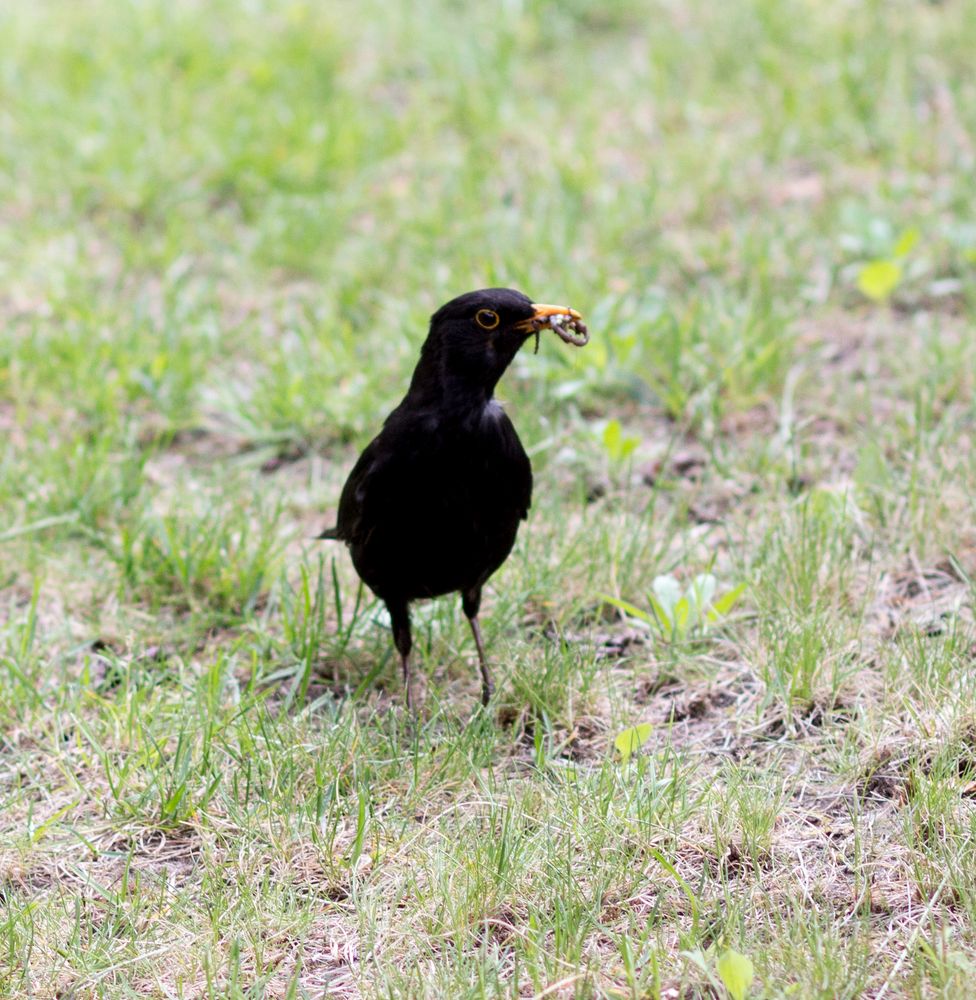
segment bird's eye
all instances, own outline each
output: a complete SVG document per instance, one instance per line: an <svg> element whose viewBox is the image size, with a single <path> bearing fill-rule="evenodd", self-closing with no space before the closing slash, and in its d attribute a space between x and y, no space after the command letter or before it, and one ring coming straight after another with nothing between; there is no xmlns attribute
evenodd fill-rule
<svg viewBox="0 0 976 1000"><path fill-rule="evenodd" d="M491 310L483 309L476 312L475 319L479 326L485 329L490 330L495 329L499 324L500 320L498 314Z"/></svg>

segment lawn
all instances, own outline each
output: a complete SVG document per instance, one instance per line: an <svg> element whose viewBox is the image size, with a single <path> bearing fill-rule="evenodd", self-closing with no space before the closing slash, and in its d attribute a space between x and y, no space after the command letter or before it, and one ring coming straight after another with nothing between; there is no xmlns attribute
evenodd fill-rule
<svg viewBox="0 0 976 1000"><path fill-rule="evenodd" d="M34 0L0 8L0 996L41 998L228 997L956 998L976 995L976 337L976 17L970 0L778 0L297 2ZM423 713L406 712L387 620L337 544L318 542L356 455L403 392L432 311L456 293L501 284L583 312L592 340L578 351L550 336L518 358L499 388L535 466L535 503L514 552L487 588L482 620L499 690L481 712L476 654L457 598L415 606L416 665L430 680Z"/></svg>

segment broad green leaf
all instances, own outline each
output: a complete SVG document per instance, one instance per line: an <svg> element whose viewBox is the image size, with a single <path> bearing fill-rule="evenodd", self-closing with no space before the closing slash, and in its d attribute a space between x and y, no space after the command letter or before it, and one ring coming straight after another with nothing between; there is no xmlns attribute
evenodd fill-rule
<svg viewBox="0 0 976 1000"><path fill-rule="evenodd" d="M613 419L606 424L603 434L603 442L605 449L612 460L616 462L621 461L634 451L640 439L632 435L624 435L619 420Z"/></svg>
<svg viewBox="0 0 976 1000"><path fill-rule="evenodd" d="M622 763L626 763L632 754L642 746L650 737L653 727L652 723L641 723L620 733L615 737L614 745L621 757Z"/></svg>
<svg viewBox="0 0 976 1000"><path fill-rule="evenodd" d="M899 238L893 250L893 256L898 257L902 257L908 254L914 247L917 243L920 236L919 230L913 227L904 231Z"/></svg>
<svg viewBox="0 0 976 1000"><path fill-rule="evenodd" d="M688 597L699 614L710 605L717 588L717 579L712 573L698 574L694 579L691 586L687 592Z"/></svg>
<svg viewBox="0 0 976 1000"><path fill-rule="evenodd" d="M630 603L603 593L598 595L602 601L622 611L629 616L652 625L656 622L653 617L645 611Z"/></svg>
<svg viewBox="0 0 976 1000"><path fill-rule="evenodd" d="M673 622L674 630L679 634L684 632L688 624L692 606L690 602L686 597L682 597L677 603L673 610Z"/></svg>
<svg viewBox="0 0 976 1000"><path fill-rule="evenodd" d="M754 965L748 957L732 949L728 949L719 958L717 962L717 971L733 1000L745 1000L754 978Z"/></svg>
<svg viewBox="0 0 976 1000"><path fill-rule="evenodd" d="M620 422L615 419L608 422L604 428L603 437L603 443L606 450L612 459L617 459L620 454L622 435L622 430Z"/></svg>
<svg viewBox="0 0 976 1000"><path fill-rule="evenodd" d="M714 621L727 615L745 589L746 583L741 583L718 598L714 603L708 614L709 619Z"/></svg>
<svg viewBox="0 0 976 1000"><path fill-rule="evenodd" d="M887 300L900 282L902 275L902 267L893 260L875 260L865 265L861 270L857 279L858 289L868 298L876 302L881 302Z"/></svg>
<svg viewBox="0 0 976 1000"><path fill-rule="evenodd" d="M673 629L673 623L669 614L656 598L652 595L648 595L648 600L657 623L661 630L669 632Z"/></svg>
<svg viewBox="0 0 976 1000"><path fill-rule="evenodd" d="M673 623L674 615L674 610L682 595L681 587L677 580L671 575L656 576L652 584L653 593L663 610L668 621Z"/></svg>

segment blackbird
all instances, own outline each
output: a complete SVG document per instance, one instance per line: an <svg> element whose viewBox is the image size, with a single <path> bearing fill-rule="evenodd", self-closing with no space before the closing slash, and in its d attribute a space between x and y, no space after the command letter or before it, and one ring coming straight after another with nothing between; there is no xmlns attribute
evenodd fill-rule
<svg viewBox="0 0 976 1000"><path fill-rule="evenodd" d="M493 688L478 617L483 585L511 553L520 521L526 518L532 494L531 464L512 423L492 394L497 382L524 343L544 328L552 328L564 341L581 346L588 338L579 313L566 307L536 304L518 290L493 288L465 293L442 306L433 317L406 395L386 419L382 429L360 456L342 489L336 525L318 537L345 541L359 576L386 605L390 615L395 646L400 657L408 708L412 701L410 654L412 644L409 605L412 601L459 591L477 649L482 681L482 704L488 704Z"/></svg>

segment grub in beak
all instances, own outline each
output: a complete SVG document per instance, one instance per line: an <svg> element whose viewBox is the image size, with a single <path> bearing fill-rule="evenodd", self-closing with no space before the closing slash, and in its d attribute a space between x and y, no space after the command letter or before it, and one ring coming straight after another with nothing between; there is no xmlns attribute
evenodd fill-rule
<svg viewBox="0 0 976 1000"><path fill-rule="evenodd" d="M538 352L540 331L544 328L552 329L564 342L577 346L583 346L589 341L588 331L580 313L566 306L533 303L534 315L518 326L529 333L534 334L536 339L535 352Z"/></svg>

